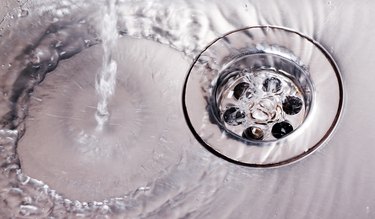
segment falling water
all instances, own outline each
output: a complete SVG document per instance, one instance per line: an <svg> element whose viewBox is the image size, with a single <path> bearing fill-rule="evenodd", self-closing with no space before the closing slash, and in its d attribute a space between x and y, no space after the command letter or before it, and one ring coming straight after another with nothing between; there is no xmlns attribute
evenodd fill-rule
<svg viewBox="0 0 375 219"><path fill-rule="evenodd" d="M103 64L102 69L97 76L95 85L97 94L99 98L97 106L97 111L95 115L96 120L98 124L97 129L102 130L104 123L108 121L110 115L108 107L108 102L115 91L116 79L117 68L117 64L112 55L116 45L118 36L117 23L116 0L107 0L107 6L103 10L103 20L101 26L101 32L103 52Z"/></svg>

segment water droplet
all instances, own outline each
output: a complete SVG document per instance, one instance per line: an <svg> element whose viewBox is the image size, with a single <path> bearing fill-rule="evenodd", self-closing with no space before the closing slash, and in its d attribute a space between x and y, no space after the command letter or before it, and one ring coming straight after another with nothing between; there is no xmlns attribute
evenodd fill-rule
<svg viewBox="0 0 375 219"><path fill-rule="evenodd" d="M253 127L250 127L246 129L245 130L242 135L242 137L243 137L250 140L262 140L264 136L264 133L262 129L261 128L252 126Z"/></svg>
<svg viewBox="0 0 375 219"><path fill-rule="evenodd" d="M233 91L233 95L236 99L240 99L240 98L243 94L245 91L246 90L249 88L249 84L245 82L240 82L242 83L237 84L234 89Z"/></svg>
<svg viewBox="0 0 375 219"><path fill-rule="evenodd" d="M64 42L60 40L58 40L55 45L55 48L59 48L63 46L64 44Z"/></svg>
<svg viewBox="0 0 375 219"><path fill-rule="evenodd" d="M285 113L289 115L293 115L297 114L301 111L302 107L303 104L301 99L297 97L291 96L287 96L285 100L283 102L283 109Z"/></svg>
<svg viewBox="0 0 375 219"><path fill-rule="evenodd" d="M245 121L245 117L246 117L245 113L238 108L236 107L230 107L224 112L223 117L224 121L228 124L234 126L240 125L241 124Z"/></svg>
<svg viewBox="0 0 375 219"><path fill-rule="evenodd" d="M257 96L258 92L254 89L248 89L245 93L244 97L246 97L249 101L253 96Z"/></svg>
<svg viewBox="0 0 375 219"><path fill-rule="evenodd" d="M272 78L268 78L264 81L263 85L263 89L265 92L269 92L276 93L280 91L281 89L281 81L278 79L274 77L270 77Z"/></svg>
<svg viewBox="0 0 375 219"><path fill-rule="evenodd" d="M29 12L29 11L25 9L21 9L21 10L18 15L18 17L24 17L28 16Z"/></svg>
<svg viewBox="0 0 375 219"><path fill-rule="evenodd" d="M91 43L91 41L89 40L84 40L85 46L85 47L89 47Z"/></svg>
<svg viewBox="0 0 375 219"><path fill-rule="evenodd" d="M263 108L263 110L265 110L268 114L272 114L271 113L276 111L277 102L276 102L275 98L264 98L259 101L259 106Z"/></svg>
<svg viewBox="0 0 375 219"><path fill-rule="evenodd" d="M272 128L272 134L275 138L279 139L287 135L293 131L293 129L292 125L285 121L284 122L276 123Z"/></svg>
<svg viewBox="0 0 375 219"><path fill-rule="evenodd" d="M252 118L259 122L267 122L267 121L269 117L267 113L260 109L255 109L255 110L251 112L251 114Z"/></svg>

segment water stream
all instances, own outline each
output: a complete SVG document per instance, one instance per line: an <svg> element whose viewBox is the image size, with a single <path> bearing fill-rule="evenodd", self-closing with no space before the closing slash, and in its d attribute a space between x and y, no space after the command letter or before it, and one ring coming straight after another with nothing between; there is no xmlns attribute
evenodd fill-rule
<svg viewBox="0 0 375 219"><path fill-rule="evenodd" d="M367 69L373 69L373 51L368 36L375 32L371 10L375 5L369 1L287 1L193 1L177 0L149 1L115 0L105 1L0 1L0 213L0 218L375 218L375 179L372 168L375 163L371 120L375 104L362 90L373 91L374 76ZM334 136L323 149L303 161L286 167L273 169L254 169L233 164L216 156L205 149L191 133L186 124L181 107L182 87L194 58L215 39L231 31L253 25L273 25L291 28L310 36L326 47L338 63L346 80L349 96L343 120ZM353 54L360 54L361 59L353 59ZM298 43L290 46L300 48Z"/></svg>
<svg viewBox="0 0 375 219"><path fill-rule="evenodd" d="M101 72L97 76L95 87L96 87L96 91L99 97L97 108L96 118L98 125L97 129L102 130L104 125L108 120L110 115L108 107L108 102L115 91L116 79L117 67L117 63L112 57L116 46L118 35L117 25L117 21L116 0L110 0L104 8L103 13L103 19L101 27L101 34L103 49L103 66Z"/></svg>

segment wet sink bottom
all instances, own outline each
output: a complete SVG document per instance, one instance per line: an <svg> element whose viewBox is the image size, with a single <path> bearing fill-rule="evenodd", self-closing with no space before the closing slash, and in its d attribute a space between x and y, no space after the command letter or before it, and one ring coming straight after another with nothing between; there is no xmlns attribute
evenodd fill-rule
<svg viewBox="0 0 375 219"><path fill-rule="evenodd" d="M206 203L211 202L216 188L221 185L226 175L226 168L195 141L184 121L181 106L181 89L185 76L175 72L186 72L191 61L173 49L151 41L125 38L121 38L118 44L119 51L116 55L119 65L117 92L111 102L111 116L108 124L98 133L95 117L95 109L96 98L94 84L95 74L99 69L102 49L98 46L86 49L73 58L61 62L54 72L49 74L42 83L35 88L30 99L29 115L25 119L25 132L19 142L15 142L17 131L0 132L3 141L2 156L8 157L2 165L6 168L7 180L19 188L5 190L2 194L8 198L3 209L20 210L12 213L5 211L4 215L18 215L28 217L44 217L48 216L61 217L83 215L87 217L106 215L125 217L151 216L155 214L161 214L172 205L171 200L175 200L173 208L182 208L194 211ZM201 201L186 205L184 200L197 198ZM174 64L162 62L167 55ZM18 155L20 160L21 168L19 168ZM205 186L200 185L203 179ZM200 154L199 158L192 154ZM191 181L184 180L188 176Z"/></svg>
<svg viewBox="0 0 375 219"><path fill-rule="evenodd" d="M291 0L286 3L281 1L203 1L126 1L118 0L119 21L117 28L124 35L147 39L173 47L187 58L186 67L214 40L231 31L254 25L274 25L287 27L307 35L323 45L339 64L346 88L346 104L342 119L327 145L303 161L284 167L268 169L255 169L231 163L207 151L191 134L182 117L177 118L180 123L169 126L182 128L170 133L179 135L175 139L166 132L159 141L178 145L177 154L181 154L175 163L175 156L170 161L175 167L165 164L157 166L157 170L167 167L156 177L139 176L134 180L145 180L139 185L131 184L123 185L124 191L106 193L100 190L95 194L87 194L88 188L73 194L71 185L58 188L27 176L20 171L16 150L16 139L22 136L23 122L14 130L0 129L0 218L212 218L363 218L375 218L375 194L373 167L375 163L373 144L374 140L372 119L375 104L370 94L374 92L374 76L370 70L375 68L372 60L374 48L371 38L375 30L371 11L375 3L371 1L307 1ZM70 21L84 17L87 24L99 24L103 17L96 12L103 8L103 1L92 2L67 0L61 1L48 0L12 1L0 1L0 19L4 16L3 11L17 7L13 18L6 16L0 24L0 71L1 75L0 106L1 115L7 114L10 81L21 72L15 57L23 54L23 49L41 37L51 21ZM68 69L65 73L74 72L73 66L87 65L81 68L96 71L92 63L82 61L89 57L95 61L97 53L102 53L98 47L83 50L85 58L78 54L70 59L61 62L55 72L50 72L46 80L36 88L40 94L57 86L43 87L51 78L54 82L53 74ZM76 130L91 125L89 118L79 127L76 120L67 124ZM80 23L69 35L73 38L86 29L84 23ZM32 96L33 108L39 100L48 101L41 96ZM125 106L137 108L139 100ZM185 78L187 72L186 68L184 72L175 72ZM90 103L96 100L82 100L82 105ZM75 201L73 196L80 198L89 202ZM22 113L24 104L20 104L18 112ZM58 181L49 176L44 180ZM154 47L155 43L149 43L146 47ZM41 133L42 138L53 137ZM90 135L96 130L83 132ZM117 139L112 137L106 142L111 142ZM22 16L22 9L29 11ZM181 95L177 104L181 107ZM99 200L88 200L96 196ZM53 97L64 96L54 93ZM103 179L108 185L111 180ZM22 8L16 5L26 3ZM74 116L84 116L77 112ZM173 152L163 150L173 156ZM47 167L39 167L44 172ZM135 115L130 121L137 120ZM164 59L173 59L167 55ZM83 110L89 112L90 107ZM72 153L74 158L79 156ZM100 187L95 185L90 188Z"/></svg>
<svg viewBox="0 0 375 219"><path fill-rule="evenodd" d="M22 169L29 176L41 180L66 197L75 200L88 201L120 196L152 183L163 172L176 165L181 158L183 148L174 143L179 139L188 138L181 132L184 124L179 111L180 97L179 93L182 82L182 78L175 72L186 72L189 63L178 53L164 46L142 40L121 39L118 45L118 52L117 57L119 65L116 93L110 103L111 116L103 131L97 131L95 117L97 99L94 86L95 74L100 68L100 47L96 46L84 51L71 60L67 60L52 74L48 75L43 83L35 89L31 99L29 115L26 121L26 133L19 142L18 148ZM160 60L169 55L175 65Z"/></svg>

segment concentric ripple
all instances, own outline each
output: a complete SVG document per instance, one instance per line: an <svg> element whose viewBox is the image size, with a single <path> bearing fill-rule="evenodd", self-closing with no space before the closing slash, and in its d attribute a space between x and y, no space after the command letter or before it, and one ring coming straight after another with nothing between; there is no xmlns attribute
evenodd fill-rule
<svg viewBox="0 0 375 219"><path fill-rule="evenodd" d="M176 164L182 155L181 147L172 143L178 134L167 137L166 133L173 132L177 117L179 96L173 96L167 88L175 90L178 83L175 72L186 71L187 63L178 55L166 49L158 48L158 52L153 54L146 50L149 43L145 43L123 39L117 46L121 54L117 55L117 59L119 70L117 79L116 94L111 101L110 108L110 118L102 130L98 130L95 117L97 98L95 94L95 73L100 70L100 55L101 51L98 47L92 48L79 54L70 66L58 69L52 74L47 76L46 81L33 92L28 118L26 120L26 133L17 145L23 171L34 178L41 180L69 198L83 201L98 200L125 194L150 183L165 169ZM160 64L159 60L164 53L173 54L175 61L179 65L171 66ZM140 60L136 58L146 54L151 58ZM145 62L149 67L142 68ZM125 51L133 51L130 55ZM75 64L80 61L80 65Z"/></svg>
<svg viewBox="0 0 375 219"><path fill-rule="evenodd" d="M312 218L375 218L375 193L373 167L375 163L374 155L373 114L375 105L373 99L375 75L370 72L374 67L372 59L374 48L371 40L375 30L372 10L375 6L375 2L346 0L338 1L302 1L298 0L282 1L212 1L160 0L148 1L119 0L117 5L119 21L117 27L122 35L151 40L176 49L185 56L186 63L190 63L212 41L231 31L251 26L268 25L288 27L309 36L324 45L340 66L348 89L348 95L343 118L333 138L329 140L327 146L302 162L278 169L262 170L242 167L222 160L206 151L194 138L181 117L173 116L167 119L169 130L158 136L160 145L169 145L179 153L178 160L171 165L158 166L163 171L149 183L147 177L135 179L146 180L136 186L130 182L124 186L124 190L113 199L103 191L90 197L106 196L105 199L82 202L69 197L54 186L26 175L20 165L17 152L17 141L32 128L24 123L28 105L27 95L21 96L16 105L10 99L14 81L25 66L24 48L37 42L51 22L75 22L81 26L74 30L74 34L67 34L75 44L69 44L70 51L85 47L84 40L90 40L81 32L86 30L86 24L96 27L102 19L97 12L103 8L103 1L69 0L23 0L17 1L5 0L0 3L0 115L2 119L11 109L18 113L7 114L6 120L14 123L0 130L0 218L7 218ZM58 87L55 82L43 87L55 73L63 72L79 74L98 65L83 60L101 49L89 48L86 52L59 63L58 67L36 89L31 100L31 109L36 109L37 101L53 103L43 96L55 97L64 95L51 92ZM68 114L88 119L84 121L62 119L54 124L62 129L62 124L74 131L61 134L71 138L69 143L81 136L89 136L96 131L87 128L90 124L90 116L84 117L85 112ZM140 91L135 95L125 95L135 103L125 105L131 109L141 108L143 113L153 115L147 107L158 101L154 100L146 104L138 105L145 95ZM151 43L146 45L148 51L134 60L154 57L158 50L165 50ZM130 120L132 128L139 127L137 133L142 133L143 126L138 122L146 121L133 112ZM160 63L168 63L172 67L178 63L172 63L177 53L167 53ZM176 106L181 106L179 90L169 89L177 99ZM245 133L259 137L262 133L252 127ZM113 142L117 139L132 141L124 137L112 136L106 142ZM74 102L74 92L69 99L75 104L92 103L87 100ZM51 133L41 133L41 140L53 137ZM174 73L184 80L188 71ZM90 190L86 188L72 195L77 197ZM36 122L37 117L28 117L28 123ZM297 109L286 104L285 108L292 112ZM297 43L291 46L307 51ZM66 177L61 179L60 185L70 180ZM135 44L131 52L135 52L140 44ZM34 166L43 172L49 168ZM100 31L88 28L93 34ZM144 62L142 67L147 68L149 62ZM90 107L79 110L91 111ZM99 188L92 182L92 188ZM120 190L116 184L113 189ZM75 66L81 66L78 72ZM156 77L159 82L165 80ZM78 130L84 130L80 136ZM49 117L44 114L39 118ZM326 102L331 101L327 95Z"/></svg>

